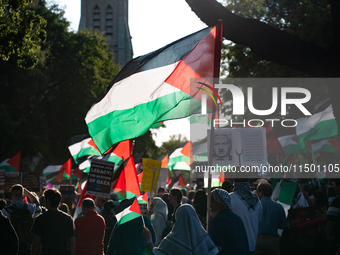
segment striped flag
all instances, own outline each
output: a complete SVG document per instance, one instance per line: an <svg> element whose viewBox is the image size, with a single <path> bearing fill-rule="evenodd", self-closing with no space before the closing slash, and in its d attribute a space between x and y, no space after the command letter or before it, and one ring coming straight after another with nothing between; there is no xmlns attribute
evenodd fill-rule
<svg viewBox="0 0 340 255"><path fill-rule="evenodd" d="M59 182L61 182L64 175L65 175L66 178L71 178L71 158L69 159L61 166L59 174L54 178Z"/></svg>
<svg viewBox="0 0 340 255"><path fill-rule="evenodd" d="M172 152L169 157L168 163L168 167L169 171L176 169L177 170L186 170L190 171L191 170L190 166L192 155L191 148L192 150L192 143L190 140L189 142L185 142L183 143Z"/></svg>
<svg viewBox="0 0 340 255"><path fill-rule="evenodd" d="M147 204L148 202L148 196L146 191L145 193L137 198L139 204Z"/></svg>
<svg viewBox="0 0 340 255"><path fill-rule="evenodd" d="M8 158L0 163L0 169L5 169L5 172L13 172L15 173L20 171L21 152L21 151L18 152L18 153L13 156L9 158Z"/></svg>
<svg viewBox="0 0 340 255"><path fill-rule="evenodd" d="M142 216L138 202L135 196L127 201L114 208L113 210L115 214L117 220L117 224L118 226L134 219Z"/></svg>
<svg viewBox="0 0 340 255"><path fill-rule="evenodd" d="M337 153L339 152L339 140L338 135L337 135L330 138L323 139L314 143L312 143L312 148L314 153L324 152Z"/></svg>
<svg viewBox="0 0 340 255"><path fill-rule="evenodd" d="M101 156L101 154L98 149L89 135L80 135L72 137L69 141L69 146L68 148L73 159L76 164L79 164L79 160L83 157L88 156Z"/></svg>
<svg viewBox="0 0 340 255"><path fill-rule="evenodd" d="M113 182L111 188L118 194L119 198L120 201L125 198L139 197L141 194L137 174L133 157L130 157L127 163L122 171L119 176L117 180Z"/></svg>
<svg viewBox="0 0 340 255"><path fill-rule="evenodd" d="M82 212L82 203L85 198L90 198L94 199L95 198L91 195L89 195L86 193L88 181L86 180L85 182L81 184L82 190L81 194L77 203L73 217L73 221L74 220L78 217L83 215Z"/></svg>
<svg viewBox="0 0 340 255"><path fill-rule="evenodd" d="M89 132L95 143L102 153L106 151L114 144L120 141L134 138L142 135L155 123L166 120L186 117L201 110L200 102L203 91L198 90L194 99L190 94L190 84L193 79L201 80L207 78L214 78L214 69L219 70L220 56L221 49L215 49L215 45L220 45L222 38L222 23L215 27L207 28L185 37L149 54L134 59L127 63L112 82L105 96L89 110L85 118ZM206 103L212 105L212 99Z"/></svg>
<svg viewBox="0 0 340 255"><path fill-rule="evenodd" d="M312 145L310 141L309 141L304 149L301 149L298 143L296 134L289 134L291 135L287 135L279 137L278 139L283 149L286 154L290 155L294 154L307 153L312 151Z"/></svg>
<svg viewBox="0 0 340 255"><path fill-rule="evenodd" d="M298 143L302 149L307 146L308 141L322 139L330 137L337 135L337 126L335 118L333 113L333 109L331 104L330 99L326 99L315 107L313 114L310 116L308 116L297 119L296 131Z"/></svg>
<svg viewBox="0 0 340 255"><path fill-rule="evenodd" d="M298 183L295 181L289 181L285 179L282 179L277 183L276 184L272 194L272 199L275 200L282 205L286 213L287 216L288 214L288 210L290 209L295 193Z"/></svg>
<svg viewBox="0 0 340 255"><path fill-rule="evenodd" d="M124 161L130 157L132 149L131 141L130 140L126 140L119 143L113 150L113 151L108 153L106 160L110 162L114 162L115 164L115 168L119 167ZM86 159L86 160L79 164L79 169L85 173L89 173L90 172L91 162L92 159L101 159L104 157L102 156L91 156Z"/></svg>

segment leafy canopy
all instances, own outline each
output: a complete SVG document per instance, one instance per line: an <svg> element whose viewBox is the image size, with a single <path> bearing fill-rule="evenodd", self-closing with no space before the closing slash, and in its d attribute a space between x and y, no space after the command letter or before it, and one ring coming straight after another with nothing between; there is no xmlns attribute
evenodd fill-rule
<svg viewBox="0 0 340 255"><path fill-rule="evenodd" d="M46 32L44 29L46 26L46 20L35 13L35 11L25 8L34 1L32 0L0 0L0 36L1 40L0 49L0 58L7 61L12 55L16 57L16 62L19 67L28 69L33 67L37 64L39 59L38 55L41 45L46 39Z"/></svg>

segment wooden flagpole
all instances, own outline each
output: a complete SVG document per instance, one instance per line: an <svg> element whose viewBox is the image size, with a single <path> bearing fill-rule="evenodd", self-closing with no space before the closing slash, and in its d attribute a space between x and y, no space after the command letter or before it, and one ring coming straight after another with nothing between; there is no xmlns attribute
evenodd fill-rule
<svg viewBox="0 0 340 255"><path fill-rule="evenodd" d="M222 40L222 31L223 27L222 20L219 20L216 26L215 50L214 59L214 79L219 79L220 69L221 52ZM212 114L211 126L210 139L210 144L208 162L208 166L210 166L212 166L213 152L214 127L214 123L216 107L214 103L213 105ZM206 231L208 232L210 217L211 195L211 174L210 167L209 167L208 178L208 185L207 206L207 210ZM216 96L214 93L213 95L216 101ZM215 87L214 82L213 83L213 87Z"/></svg>

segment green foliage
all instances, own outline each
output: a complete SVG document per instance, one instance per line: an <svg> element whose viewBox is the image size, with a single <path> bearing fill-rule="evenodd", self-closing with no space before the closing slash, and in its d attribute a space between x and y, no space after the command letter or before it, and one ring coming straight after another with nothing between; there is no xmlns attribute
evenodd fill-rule
<svg viewBox="0 0 340 255"><path fill-rule="evenodd" d="M260 0L256 1L242 0L225 0L224 3L227 9L240 16L248 18L253 18L294 35L304 40L326 48L330 45L332 33L331 19L329 2L326 0L314 1L316 0ZM307 75L282 65L262 59L257 56L246 46L227 41L223 46L222 53L222 72L225 77L252 78L305 78ZM272 102L266 98L271 98L272 88L258 85L255 90L253 98L255 108L260 109L269 109ZM312 94L312 97L307 106L312 106L328 97L328 89L323 85L308 87ZM232 100L230 92L225 91L221 93L224 102ZM231 110L229 104L224 104L223 110L225 115L230 116ZM279 110L268 118L280 118ZM296 111L292 110L286 118L295 117ZM248 119L257 117L248 113L244 117ZM232 117L237 120L237 115ZM244 94L247 94L243 87ZM276 87L276 83L271 86Z"/></svg>
<svg viewBox="0 0 340 255"><path fill-rule="evenodd" d="M0 61L0 75L2 82L2 91L0 95L0 118L5 125L0 125L0 155L10 152L22 150L24 157L29 157L39 152L43 155L45 160L50 163L62 157L70 157L67 142L70 137L87 132L87 128L84 119L89 108L104 95L109 84L119 71L119 66L113 63L113 55L107 51L108 47L104 37L100 34L87 31L80 31L76 33L68 32L68 23L63 16L63 12L55 4L47 9L45 1L39 1L38 5L30 5L28 8L47 20L47 41L41 45L41 53L39 57L39 63L33 68L29 70L18 68L16 64L17 58L11 58L7 61Z"/></svg>
<svg viewBox="0 0 340 255"><path fill-rule="evenodd" d="M168 141L162 143L162 144L157 152L158 155L157 156L161 155L165 155L170 153L180 145L183 143L188 141L188 139L180 134L176 134L178 135L171 135Z"/></svg>
<svg viewBox="0 0 340 255"><path fill-rule="evenodd" d="M28 69L33 67L38 63L39 57L40 44L46 41L46 32L44 29L46 25L46 20L34 12L34 11L27 8L29 4L33 2L33 0L0 0L0 36L1 40L0 49L0 58L7 61L11 56L15 56L17 64L19 67Z"/></svg>

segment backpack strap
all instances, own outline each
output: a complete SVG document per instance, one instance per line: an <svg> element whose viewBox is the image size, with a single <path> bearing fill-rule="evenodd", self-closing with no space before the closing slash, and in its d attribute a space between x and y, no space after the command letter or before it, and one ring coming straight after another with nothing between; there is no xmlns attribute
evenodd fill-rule
<svg viewBox="0 0 340 255"><path fill-rule="evenodd" d="M19 208L16 206L11 204L11 205L3 209L4 210L5 210L12 216L14 212L18 210Z"/></svg>

